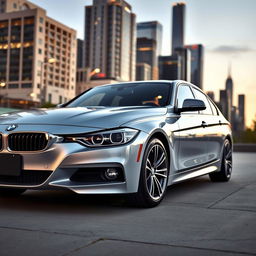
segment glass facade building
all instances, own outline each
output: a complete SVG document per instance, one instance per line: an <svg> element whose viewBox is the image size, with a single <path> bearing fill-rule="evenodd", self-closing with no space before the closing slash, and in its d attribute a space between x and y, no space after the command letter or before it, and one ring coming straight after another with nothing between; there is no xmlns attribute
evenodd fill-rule
<svg viewBox="0 0 256 256"><path fill-rule="evenodd" d="M151 21L149 22L145 22L137 23L137 64L140 63L145 63L151 66L151 80L155 80L159 79L158 58L161 54L162 48L162 26L159 22L155 21Z"/></svg>
<svg viewBox="0 0 256 256"><path fill-rule="evenodd" d="M159 56L161 55L162 51L162 38L163 28L161 24L157 21L151 21L149 22L145 22L137 23L137 38L145 38L154 40L156 44L156 55Z"/></svg>
<svg viewBox="0 0 256 256"><path fill-rule="evenodd" d="M99 68L102 74L107 78L111 78L120 81L129 81L135 79L135 70L136 24L135 22L136 16L132 13L131 6L123 0L94 0L93 5L85 7L85 53L84 51L85 66L92 69Z"/></svg>
<svg viewBox="0 0 256 256"><path fill-rule="evenodd" d="M192 83L197 86L203 90L203 74L204 56L204 49L203 45L199 44L196 44L192 45L186 45L185 48L189 49L191 53L191 83Z"/></svg>
<svg viewBox="0 0 256 256"><path fill-rule="evenodd" d="M176 53L175 52L175 49L178 48L184 47L184 43L185 27L185 7L186 9L185 3L176 3L173 5L172 12L173 10L172 21L172 54Z"/></svg>

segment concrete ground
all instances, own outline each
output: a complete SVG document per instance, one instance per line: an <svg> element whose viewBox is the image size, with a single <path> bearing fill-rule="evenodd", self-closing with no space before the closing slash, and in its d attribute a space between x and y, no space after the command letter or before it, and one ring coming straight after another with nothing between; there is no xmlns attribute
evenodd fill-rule
<svg viewBox="0 0 256 256"><path fill-rule="evenodd" d="M87 256L94 255L198 255L256 255L256 153L234 153L234 167L232 180L227 183L211 183L207 176L192 180L169 188L165 199L159 207L148 209L140 209L129 207L124 203L122 198L101 196L82 196L67 192L29 191L18 198L0 198L0 256L21 255L61 255L74 256L83 255Z"/></svg>

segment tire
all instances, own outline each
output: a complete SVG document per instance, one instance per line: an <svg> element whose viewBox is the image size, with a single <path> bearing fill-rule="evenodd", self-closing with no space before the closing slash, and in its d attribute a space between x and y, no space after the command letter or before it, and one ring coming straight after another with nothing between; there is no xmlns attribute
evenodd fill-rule
<svg viewBox="0 0 256 256"><path fill-rule="evenodd" d="M166 192L168 182L169 168L169 158L164 145L159 139L154 138L149 141L147 146L143 157L139 183L138 192L129 196L129 202L136 206L147 208L154 207L158 205L162 200Z"/></svg>
<svg viewBox="0 0 256 256"><path fill-rule="evenodd" d="M223 150L223 154L222 159L221 168L219 172L210 173L209 176L211 181L216 182L226 182L230 180L232 172L232 147L231 143L227 138L224 142Z"/></svg>
<svg viewBox="0 0 256 256"><path fill-rule="evenodd" d="M21 189L5 188L0 188L0 196L5 197L13 197L18 196L25 192L27 190L25 189Z"/></svg>

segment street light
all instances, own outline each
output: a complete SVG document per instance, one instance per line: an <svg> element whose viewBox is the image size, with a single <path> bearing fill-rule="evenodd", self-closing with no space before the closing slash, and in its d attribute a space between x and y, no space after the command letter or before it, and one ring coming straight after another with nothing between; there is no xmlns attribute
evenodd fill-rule
<svg viewBox="0 0 256 256"><path fill-rule="evenodd" d="M0 82L0 87L1 89L5 87L6 85L6 83L4 82ZM3 104L3 100L5 96L6 95L1 95L1 106Z"/></svg>
<svg viewBox="0 0 256 256"><path fill-rule="evenodd" d="M48 58L50 59L45 60L47 61L41 62L41 74L40 78L41 94L41 104L45 103L46 102L47 92L47 88L46 84L43 83L43 79L44 67L45 65L52 64L56 63L58 61L54 58Z"/></svg>
<svg viewBox="0 0 256 256"><path fill-rule="evenodd" d="M95 75L96 74L100 73L101 71L101 69L100 68L96 68L90 72L89 75L89 79L90 81L91 77Z"/></svg>

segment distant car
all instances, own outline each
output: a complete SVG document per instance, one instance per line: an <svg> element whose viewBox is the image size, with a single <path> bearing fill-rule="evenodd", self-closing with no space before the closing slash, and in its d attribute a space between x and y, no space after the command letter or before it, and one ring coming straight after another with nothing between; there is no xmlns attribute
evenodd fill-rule
<svg viewBox="0 0 256 256"><path fill-rule="evenodd" d="M211 181L227 181L231 178L232 166L232 136L229 122L225 119L211 99L197 87L184 81L142 81L100 86L86 92L56 109L42 109L9 113L0 115L1 148L0 157L0 193L16 195L21 193L28 189L62 188L71 190L80 194L128 194L128 198L136 204L143 207L152 207L158 205L164 197L168 185L203 175L209 174Z"/></svg>

